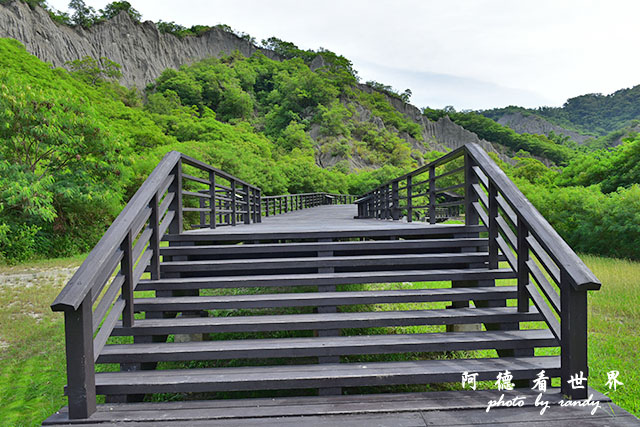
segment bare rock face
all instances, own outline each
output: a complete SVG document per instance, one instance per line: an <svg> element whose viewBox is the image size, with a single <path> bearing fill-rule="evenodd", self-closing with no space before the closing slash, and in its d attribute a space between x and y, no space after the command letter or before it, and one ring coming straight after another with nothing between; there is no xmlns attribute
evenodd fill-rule
<svg viewBox="0 0 640 427"><path fill-rule="evenodd" d="M525 115L519 112L508 113L503 116L496 122L512 129L516 132L521 134L523 133L544 135L548 136L552 130L555 134L559 134L567 136L578 144L582 144L593 137L565 129L549 122L543 118L533 115Z"/></svg>
<svg viewBox="0 0 640 427"><path fill-rule="evenodd" d="M219 57L237 50L247 57L259 50L273 59L279 59L274 52L260 49L248 42L230 33L214 28L201 36L179 38L173 35L160 33L153 22L136 23L124 12L109 21L95 25L89 29L75 28L59 25L52 21L46 11L38 7L32 9L23 2L16 1L0 7L0 37L14 38L24 44L28 52L57 67L63 67L66 62L89 56L95 58L106 57L122 65L123 78L119 82L125 86L143 88L168 68L177 68L181 65L209 57Z"/></svg>
<svg viewBox="0 0 640 427"><path fill-rule="evenodd" d="M421 151L429 151L436 150L445 152L449 149L456 149L467 143L475 143L480 145L485 151L495 153L504 161L513 163L513 161L507 154L506 148L480 138L474 133L453 122L447 117L442 118L436 122L434 122L425 117L419 109L413 105L405 102L401 99L384 94L392 106L398 111L415 122L421 125L424 142L417 141L409 135L402 136L408 140L414 148L422 147ZM374 90L366 85L360 84L358 88L371 94Z"/></svg>

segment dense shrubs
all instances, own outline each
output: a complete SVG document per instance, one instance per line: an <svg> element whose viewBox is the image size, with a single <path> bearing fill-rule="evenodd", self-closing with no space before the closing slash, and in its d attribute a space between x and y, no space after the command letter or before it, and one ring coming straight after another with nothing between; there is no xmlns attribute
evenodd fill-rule
<svg viewBox="0 0 640 427"><path fill-rule="evenodd" d="M0 258L12 262L33 258L69 255L89 250L97 241L111 221L167 151L176 150L203 160L262 188L266 195L290 192L328 191L334 192L361 191L391 177L374 172L350 173L344 162L328 171L318 166L315 157L322 149L310 136L310 127L319 127L319 137L333 142L333 149L346 158L353 154L354 144L351 133L354 107L339 100L345 88L343 78L328 70L313 73L299 58L279 63L260 55L247 59L238 55L204 61L177 71L168 69L149 91L144 106L138 93L121 87L105 74L80 72L71 73L51 67L28 54L19 42L0 38L0 182ZM361 149L363 153L382 163L389 159L381 153L399 151L408 144L388 129L387 136L394 144L375 142ZM394 163L412 167L412 160L399 153ZM398 173L403 169L390 168Z"/></svg>
<svg viewBox="0 0 640 427"><path fill-rule="evenodd" d="M447 116L453 121L468 130L477 134L480 138L491 142L500 144L510 149L514 153L524 150L532 154L546 158L560 165L566 164L574 154L573 150L565 146L555 142L543 135L527 134L519 134L507 127L499 124L489 118L474 112L456 112L452 109L446 110L437 110L426 108L422 111L430 120L437 120L442 117Z"/></svg>

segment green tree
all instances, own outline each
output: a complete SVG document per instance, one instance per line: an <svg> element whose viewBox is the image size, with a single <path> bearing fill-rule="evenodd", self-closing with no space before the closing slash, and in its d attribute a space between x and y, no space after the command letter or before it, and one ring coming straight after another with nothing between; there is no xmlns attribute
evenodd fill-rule
<svg viewBox="0 0 640 427"><path fill-rule="evenodd" d="M65 63L70 69L74 73L92 85L96 85L99 81L110 80L118 80L122 77L121 69L121 65L105 57L102 57L98 60L88 56L83 58Z"/></svg>
<svg viewBox="0 0 640 427"><path fill-rule="evenodd" d="M95 10L92 6L87 6L83 0L71 0L68 7L73 10L73 14L71 15L71 19L74 25L79 26L85 28L89 28L95 23L97 19L97 15Z"/></svg>
<svg viewBox="0 0 640 427"><path fill-rule="evenodd" d="M106 20L110 19L114 17L123 11L127 13L131 17L134 22L141 22L142 15L135 9L132 6L128 1L117 1L108 4L104 9L100 9L101 18Z"/></svg>

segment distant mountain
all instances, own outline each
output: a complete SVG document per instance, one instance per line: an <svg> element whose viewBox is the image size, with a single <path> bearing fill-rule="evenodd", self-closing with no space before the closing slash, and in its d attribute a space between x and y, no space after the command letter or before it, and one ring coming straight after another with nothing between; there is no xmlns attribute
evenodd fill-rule
<svg viewBox="0 0 640 427"><path fill-rule="evenodd" d="M556 134L563 134L580 144L584 143L591 137L605 137L613 141L620 139L607 137L611 133L618 133L622 130L636 128L640 123L640 84L631 88L622 89L608 95L598 94L587 94L572 98L566 101L562 107L540 107L536 109L529 109L511 106L506 108L494 109L482 111L483 115L508 126L519 133L538 133L548 135L552 131Z"/></svg>

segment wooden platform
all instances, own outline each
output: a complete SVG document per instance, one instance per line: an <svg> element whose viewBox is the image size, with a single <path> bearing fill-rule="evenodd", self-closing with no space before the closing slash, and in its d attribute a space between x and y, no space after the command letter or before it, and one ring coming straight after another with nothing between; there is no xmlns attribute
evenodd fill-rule
<svg viewBox="0 0 640 427"><path fill-rule="evenodd" d="M181 153L170 152L151 173L51 306L65 313L65 327L69 407L45 420L48 425L289 425L378 425L401 426L450 425L638 425L638 420L594 393L605 404L591 416L592 406L560 407L561 393L577 402L589 398L588 388L572 389L569 380L574 373L587 372L587 291L600 289L600 282L492 160L478 146L466 145L415 171L386 183L352 205L354 197L316 193L262 197L258 188ZM523 388L542 371L562 388L546 398L556 403L542 416L530 389L505 394L507 401L519 393L527 396L526 406L488 410L489 402L502 396L497 391L419 393L459 383L466 372L476 373L479 381L493 381L506 375ZM464 204L465 224L437 224L438 210ZM438 195L453 189L464 190L464 200L444 201ZM183 402L136 403L169 397ZM120 371L100 369L103 364L119 364ZM400 391L417 390L416 394L369 394ZM96 408L96 395L104 395L107 403ZM408 222L402 218L429 218L429 222ZM259 400L254 396L299 396Z"/></svg>
<svg viewBox="0 0 640 427"><path fill-rule="evenodd" d="M401 221L370 219L355 219L357 207L354 203L346 205L325 205L312 208L294 211L274 216L263 217L261 223L253 224L239 224L234 227L219 227L215 229L206 228L184 232L184 236L191 236L195 234L216 235L232 234L237 235L253 235L257 233L284 233L293 232L316 233L330 231L339 231L346 232L353 231L388 230L432 227L442 227L438 224L432 225L425 222L415 222L409 223Z"/></svg>
<svg viewBox="0 0 640 427"><path fill-rule="evenodd" d="M562 407L558 404L563 399L558 389L551 389L542 395L549 405L544 414L540 414L541 406L535 407L537 394L530 390L499 391L458 391L398 394L380 394L345 396L325 396L177 402L100 405L96 413L88 419L69 424L66 408L48 418L43 425L106 426L262 426L364 426L413 427L436 426L466 426L489 425L505 426L520 425L530 427L579 425L583 427L622 426L640 426L640 420L613 404L608 397L593 390L588 393L593 395L588 406ZM523 397L524 407L486 409L490 401L497 401L503 393L503 401L509 401L516 397ZM593 415L596 401L599 407Z"/></svg>

